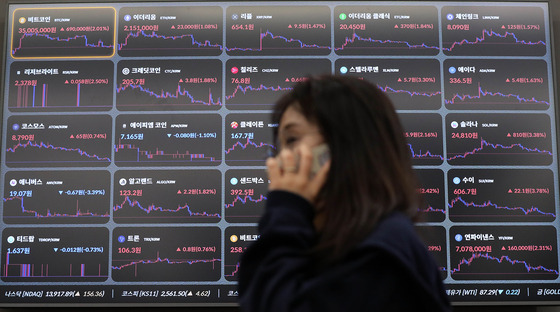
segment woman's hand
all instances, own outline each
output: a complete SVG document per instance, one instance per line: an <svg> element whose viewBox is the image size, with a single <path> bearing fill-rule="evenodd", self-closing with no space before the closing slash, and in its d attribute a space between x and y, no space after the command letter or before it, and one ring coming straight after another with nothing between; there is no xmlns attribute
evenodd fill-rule
<svg viewBox="0 0 560 312"><path fill-rule="evenodd" d="M266 163L268 171L268 176L270 181L269 190L282 190L291 192L300 195L313 204L319 192L326 180L330 165L330 161L324 164L315 176L311 176L311 172L313 157L310 147L302 144L297 147L295 151L285 149L275 158L268 158ZM297 162L299 158L299 165Z"/></svg>

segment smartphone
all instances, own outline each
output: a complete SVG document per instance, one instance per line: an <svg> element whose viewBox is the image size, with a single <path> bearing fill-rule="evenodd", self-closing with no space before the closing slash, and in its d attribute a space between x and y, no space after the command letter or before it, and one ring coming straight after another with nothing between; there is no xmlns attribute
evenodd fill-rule
<svg viewBox="0 0 560 312"><path fill-rule="evenodd" d="M314 176L320 169L330 158L330 151L327 144L324 143L317 146L312 149L312 163L310 173L311 176ZM299 157L296 157L296 167L300 168L299 167ZM282 169L283 165L280 159L279 161L279 165Z"/></svg>
<svg viewBox="0 0 560 312"><path fill-rule="evenodd" d="M324 164L330 160L330 152L329 148L327 144L324 143L320 145L313 148L312 151L313 157L311 171L311 175L315 175L320 169Z"/></svg>

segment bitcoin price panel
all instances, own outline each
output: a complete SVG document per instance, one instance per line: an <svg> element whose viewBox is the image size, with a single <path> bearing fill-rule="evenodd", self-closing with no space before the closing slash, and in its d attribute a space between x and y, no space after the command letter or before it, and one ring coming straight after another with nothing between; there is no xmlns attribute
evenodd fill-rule
<svg viewBox="0 0 560 312"><path fill-rule="evenodd" d="M276 100L310 75L331 74L358 77L375 83L392 99L402 122L407 143L424 198L418 231L437 262L451 300L458 303L560 301L558 242L559 187L557 121L552 62L551 24L547 2L323 2L134 2L27 4L7 4L8 35L4 52L1 164L0 304L61 303L236 304L240 258L248 246L260 238L256 227L266 205L268 184L265 159L278 149L271 133L278 127L269 116Z"/></svg>

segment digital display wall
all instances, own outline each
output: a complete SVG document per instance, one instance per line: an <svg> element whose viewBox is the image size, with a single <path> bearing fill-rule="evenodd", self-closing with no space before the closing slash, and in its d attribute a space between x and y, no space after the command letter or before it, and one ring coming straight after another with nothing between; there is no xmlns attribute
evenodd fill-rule
<svg viewBox="0 0 560 312"><path fill-rule="evenodd" d="M258 238L256 226L267 200L266 156L274 146L270 113L274 101L308 75L329 73L356 76L374 82L391 97L404 125L408 145L427 205L419 208L424 218L418 227L437 262L453 303L560 302L558 215L560 211L557 115L552 62L551 24L547 2L326 2L142 2L9 4L7 12L8 23L3 74L0 200L0 304L67 303L129 303L234 305L237 299L236 285L240 254Z"/></svg>

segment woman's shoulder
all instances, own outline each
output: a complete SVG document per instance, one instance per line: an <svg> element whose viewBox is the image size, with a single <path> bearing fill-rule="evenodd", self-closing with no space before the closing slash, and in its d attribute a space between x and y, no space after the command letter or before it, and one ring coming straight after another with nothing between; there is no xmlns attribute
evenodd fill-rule
<svg viewBox="0 0 560 312"><path fill-rule="evenodd" d="M369 306L373 304L387 308L381 310L410 311L449 311L449 304L445 296L441 279L436 265L421 241L415 233L414 226L410 219L402 214L396 213L385 217L363 242L358 245L342 260L304 284L307 291L303 295L307 297L320 293L323 299L326 290L336 284L338 289L346 289L343 293L345 297L344 302L349 306ZM360 289L367 289L370 295L366 296L360 295L353 296L354 293L361 294Z"/></svg>
<svg viewBox="0 0 560 312"><path fill-rule="evenodd" d="M413 223L408 217L401 213L396 212L389 215L381 220L376 228L355 248L354 252L366 257L369 254L391 259L394 265L407 272L412 278L417 280L421 283L434 284L441 282L439 275L439 267L416 231Z"/></svg>
<svg viewBox="0 0 560 312"><path fill-rule="evenodd" d="M371 232L359 246L361 248L371 246L383 247L389 249L401 249L406 250L412 247L424 247L416 232L412 220L401 212L394 212L382 218Z"/></svg>
<svg viewBox="0 0 560 312"><path fill-rule="evenodd" d="M396 272L410 282L415 287L416 291L420 292L433 299L432 304L441 305L442 311L448 307L449 303L445 296L445 292L438 265L433 257L427 249L424 243L416 231L415 226L411 219L402 213L395 212L382 219L377 226L370 234L354 251L362 257L367 258L371 255L372 261L386 263L385 268L392 272ZM424 289L423 293L419 289Z"/></svg>

